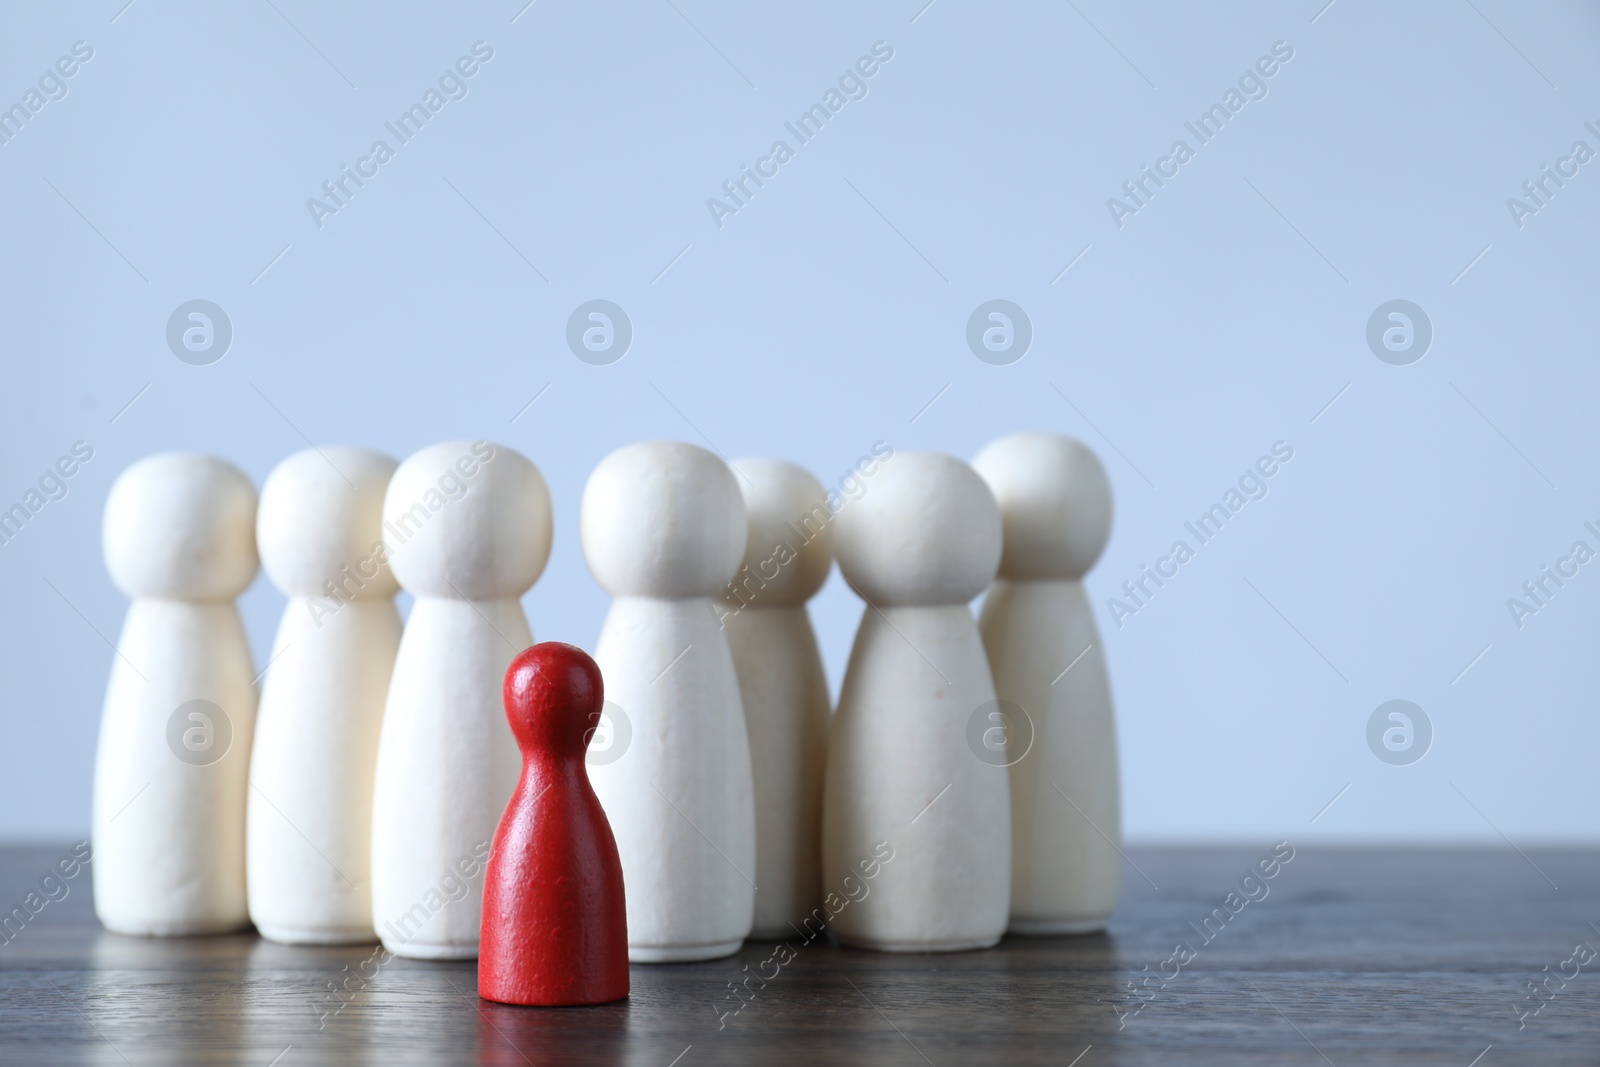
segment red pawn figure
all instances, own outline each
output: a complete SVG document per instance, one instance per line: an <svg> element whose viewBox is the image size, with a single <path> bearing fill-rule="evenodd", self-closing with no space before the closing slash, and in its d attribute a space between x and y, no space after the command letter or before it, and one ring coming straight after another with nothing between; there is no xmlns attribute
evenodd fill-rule
<svg viewBox="0 0 1600 1067"><path fill-rule="evenodd" d="M552 1006L606 1003L629 994L628 950L623 875L611 827L586 775L586 739L600 717L604 686L598 666L584 651L568 644L549 641L524 650L510 664L503 685L504 707L523 758L522 775L498 826L488 858L484 882L478 974L480 997L508 1004Z"/></svg>

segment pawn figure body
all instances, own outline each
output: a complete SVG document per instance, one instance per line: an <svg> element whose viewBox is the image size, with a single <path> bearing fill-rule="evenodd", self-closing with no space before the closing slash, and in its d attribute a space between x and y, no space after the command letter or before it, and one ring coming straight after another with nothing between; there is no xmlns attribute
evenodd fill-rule
<svg viewBox="0 0 1600 1067"><path fill-rule="evenodd" d="M533 641L519 598L536 581L548 558L551 541L551 505L543 478L531 462L509 448L484 442L455 441L429 446L403 462L389 483L384 506L384 546L400 586L417 596L396 657L380 735L373 796L372 851L373 920L386 950L398 956L438 959L474 959L478 952L481 888L471 884L518 778L520 760L500 703L501 686L508 663Z"/></svg>
<svg viewBox="0 0 1600 1067"><path fill-rule="evenodd" d="M728 584L743 556L747 532L744 506L734 475L718 457L695 446L672 442L644 442L613 452L593 471L582 498L581 539L586 561L599 584L615 597L599 636L595 657L606 679L613 736L611 754L591 764L591 779L615 832L627 887L629 958L637 962L701 960L733 954L751 931L755 888L755 820L749 747L737 677L726 637L719 627L711 600Z"/></svg>
<svg viewBox="0 0 1600 1067"><path fill-rule="evenodd" d="M806 602L822 586L831 568L831 516L822 486L807 472L792 463L773 459L736 460L750 531L743 565L716 606L734 658L750 742L756 818L755 912L752 936L763 940L789 937L822 900L820 839L822 782L826 758L830 697Z"/></svg>
<svg viewBox="0 0 1600 1067"><path fill-rule="evenodd" d="M247 779L256 708L251 656L234 599L248 586L259 567L255 541L256 492L242 473L219 458L170 452L144 458L126 469L110 490L104 517L104 556L113 581L132 600L113 662L99 733L93 796L94 904L106 929L122 934L185 935L232 931L247 926L245 837Z"/></svg>
<svg viewBox="0 0 1600 1067"><path fill-rule="evenodd" d="M575 646L551 642L532 647L514 659L503 681L505 712L522 754L522 775L496 830L485 872L478 978L480 997L502 1003L545 1006L597 1004L622 999L629 991L626 909L621 864L608 820L589 782L584 762L587 742L601 715L604 685L596 662Z"/></svg>
<svg viewBox="0 0 1600 1067"><path fill-rule="evenodd" d="M279 464L263 486L256 534L263 565L274 584L288 596L262 692L252 756L248 808L247 861L250 915L259 933L272 941L311 944L367 942L373 939L370 863L372 790L382 716L402 628L393 597L398 588L386 563L381 530L384 493L397 464L389 457L364 448L329 447L300 451Z"/></svg>
<svg viewBox="0 0 1600 1067"><path fill-rule="evenodd" d="M995 493L1002 515L1005 545L998 575L985 600L980 624L1000 698L1019 721L1009 724L1013 745L1032 736L1029 751L1010 753L1013 857L1009 930L1021 934L1068 934L1102 930L1118 899L1121 866L1118 756L1109 681L1096 625L1081 580L1105 547L1112 516L1111 490L1102 466L1089 449L1073 439L1041 433L1023 433L996 440L973 463Z"/></svg>
<svg viewBox="0 0 1600 1067"><path fill-rule="evenodd" d="M980 759L970 746L969 725L993 707L995 695L987 660L968 602L991 582L1001 551L1000 517L992 495L970 466L950 456L899 452L874 478L872 489L837 515L833 544L843 575L867 603L850 657L830 735L824 798L823 864L830 925L844 944L889 951L950 951L988 947L997 942L1006 928L1010 867L1008 787L1004 770Z"/></svg>

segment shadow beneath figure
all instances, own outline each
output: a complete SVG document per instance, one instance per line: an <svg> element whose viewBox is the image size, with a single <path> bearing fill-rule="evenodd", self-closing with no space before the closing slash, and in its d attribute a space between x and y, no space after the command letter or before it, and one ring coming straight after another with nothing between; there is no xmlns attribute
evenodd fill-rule
<svg viewBox="0 0 1600 1067"><path fill-rule="evenodd" d="M478 999L475 1065L482 1067L525 1067L529 1064L551 1063L608 1065L635 1062L628 1054L629 1000L601 1005L547 1008L507 1005Z"/></svg>

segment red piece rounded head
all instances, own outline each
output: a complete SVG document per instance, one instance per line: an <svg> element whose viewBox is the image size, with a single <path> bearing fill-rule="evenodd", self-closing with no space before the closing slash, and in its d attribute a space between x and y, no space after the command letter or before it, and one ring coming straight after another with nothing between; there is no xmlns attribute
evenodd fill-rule
<svg viewBox="0 0 1600 1067"><path fill-rule="evenodd" d="M504 676L503 695L507 718L522 753L522 774L495 832L484 877L478 969L480 997L501 1003L550 1006L606 1003L628 996L629 984L625 896L621 865L610 825L587 777L585 747L603 707L603 683L597 664L575 646L551 642L533 646L515 657Z"/></svg>
<svg viewBox="0 0 1600 1067"><path fill-rule="evenodd" d="M603 703L603 681L597 663L579 647L559 642L546 642L529 647L513 659L503 681L503 701L510 728L525 755L538 751L560 759L584 759L589 737L600 720Z"/></svg>

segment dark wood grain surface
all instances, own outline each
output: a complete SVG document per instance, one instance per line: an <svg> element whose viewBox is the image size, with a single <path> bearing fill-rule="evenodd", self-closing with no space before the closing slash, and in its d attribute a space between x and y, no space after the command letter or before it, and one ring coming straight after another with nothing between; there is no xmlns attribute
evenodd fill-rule
<svg viewBox="0 0 1600 1067"><path fill-rule="evenodd" d="M519 1009L479 1001L473 964L372 961L372 947L288 948L246 936L158 940L107 935L93 919L87 870L0 947L0 1064L220 1065L395 1064L752 1064L1048 1064L1083 1067L1117 1064L1439 1064L1453 1067L1600 1063L1600 972L1600 957L1584 968L1573 956L1578 944L1600 951L1600 853L1569 851L1303 848L1269 883L1266 897L1244 906L1206 942L1195 930L1266 849L1130 849L1122 904L1105 936L1007 939L995 950L945 955L885 955L793 940L794 959L777 969L773 944L749 944L737 957L698 964L632 967L632 997L617 1004L583 1009ZM0 849L0 907L21 906L64 847ZM738 1001L730 985L759 972L769 978ZM1141 1010L1126 984L1151 976ZM1195 951L1181 968L1173 956L1179 942ZM1546 981L1543 999L1527 991L1533 980ZM339 1001L329 987L338 980L349 989Z"/></svg>

